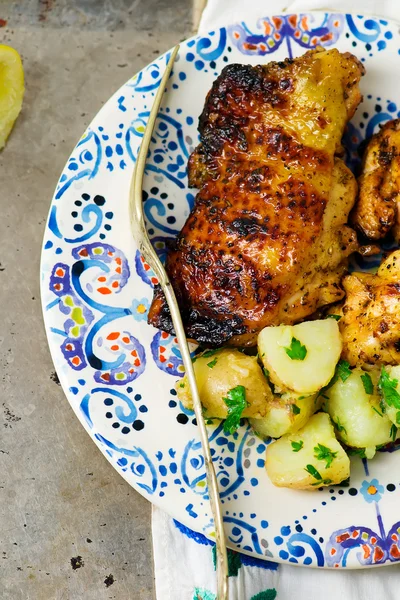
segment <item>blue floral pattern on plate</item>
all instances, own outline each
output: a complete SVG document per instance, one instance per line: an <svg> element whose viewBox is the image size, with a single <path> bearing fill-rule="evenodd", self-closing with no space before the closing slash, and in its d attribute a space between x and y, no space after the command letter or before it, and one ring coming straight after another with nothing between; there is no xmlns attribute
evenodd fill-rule
<svg viewBox="0 0 400 600"><path fill-rule="evenodd" d="M178 402L173 384L184 371L176 339L149 326L146 321L156 277L135 247L129 228L128 199L129 183L153 100L170 53L165 54L149 65L116 92L95 118L72 153L56 187L45 234L42 256L42 296L45 321L53 360L68 399L85 428L111 463L135 489L170 513L181 522L212 540L214 534L195 416ZM148 230L157 253L164 261L170 239L181 229L194 203L194 193L187 187L186 162L198 140L197 119L212 81L226 64L236 62L257 63L297 56L318 45L354 52L367 67L364 89L369 91L346 132L347 162L356 173L359 166L358 145L388 119L400 116L394 72L399 62L400 40L397 24L371 17L325 13L263 17L254 22L236 24L183 42L158 119L147 162L143 196ZM234 435L224 435L220 421L208 425L213 457L217 471L229 543L233 548L258 557L308 566L347 568L400 561L400 527L397 517L399 486L391 481L396 468L396 446L370 463L353 457L351 486L326 489L314 493L275 489L270 483L264 469L266 445L245 423ZM355 258L352 268L375 269L379 258Z"/></svg>

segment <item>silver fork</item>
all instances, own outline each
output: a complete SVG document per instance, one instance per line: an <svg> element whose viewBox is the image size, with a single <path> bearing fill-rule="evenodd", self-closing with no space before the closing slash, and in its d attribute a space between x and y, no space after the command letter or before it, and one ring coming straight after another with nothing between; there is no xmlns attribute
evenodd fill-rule
<svg viewBox="0 0 400 600"><path fill-rule="evenodd" d="M179 49L179 45L174 48L159 86L150 114L139 151L130 189L130 204L131 226L134 238L142 255L155 273L166 298L170 311L191 391L196 418L200 435L205 462L207 482L215 529L216 552L217 596L218 600L228 600L228 566L225 534L224 530L221 504L219 496L218 485L211 454L208 437L189 349L176 297L168 276L149 239L146 228L144 218L142 197L143 179L148 151L165 88L174 64Z"/></svg>

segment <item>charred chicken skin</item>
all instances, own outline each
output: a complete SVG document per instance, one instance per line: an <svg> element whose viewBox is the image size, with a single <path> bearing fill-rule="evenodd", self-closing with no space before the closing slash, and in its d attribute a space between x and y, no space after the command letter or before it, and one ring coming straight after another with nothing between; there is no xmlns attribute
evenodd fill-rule
<svg viewBox="0 0 400 600"><path fill-rule="evenodd" d="M353 175L336 155L341 152L341 139L346 123L353 115L361 99L358 84L364 68L352 54L316 49L296 59L259 66L233 64L225 68L212 87L199 120L200 144L189 159L189 183L199 191L192 211L168 255L166 267L179 302L188 338L213 346L229 343L240 346L253 345L260 330L268 325L291 324L307 317L320 307L340 300L344 294L340 282L347 264L347 256L357 249L356 233L346 225L349 213L354 204L357 188ZM160 329L173 332L172 323L162 292L156 287L148 321Z"/></svg>

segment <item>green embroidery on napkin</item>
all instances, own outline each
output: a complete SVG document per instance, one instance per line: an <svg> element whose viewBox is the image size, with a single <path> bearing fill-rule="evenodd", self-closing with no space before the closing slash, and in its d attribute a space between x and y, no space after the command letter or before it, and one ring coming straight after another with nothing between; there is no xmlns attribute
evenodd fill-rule
<svg viewBox="0 0 400 600"><path fill-rule="evenodd" d="M242 565L240 554L227 548L228 568L228 577L237 577L239 570ZM215 571L216 567L216 547L214 544L212 551L212 557Z"/></svg>
<svg viewBox="0 0 400 600"><path fill-rule="evenodd" d="M261 592L252 597L251 600L275 600L277 593L276 589L272 588Z"/></svg>
<svg viewBox="0 0 400 600"><path fill-rule="evenodd" d="M201 588L195 588L194 593L193 600L217 600L217 596L208 590Z"/></svg>

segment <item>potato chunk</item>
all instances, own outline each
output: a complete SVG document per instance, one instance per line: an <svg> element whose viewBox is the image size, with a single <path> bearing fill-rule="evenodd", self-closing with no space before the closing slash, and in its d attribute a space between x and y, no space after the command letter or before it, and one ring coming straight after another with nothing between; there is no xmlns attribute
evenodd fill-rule
<svg viewBox="0 0 400 600"><path fill-rule="evenodd" d="M268 410L266 414L262 419L250 418L249 421L255 432L265 437L270 437L277 438L288 433L295 432L305 425L309 419L320 407L321 402L315 394L311 396L302 396L291 393L286 393L281 396L275 395L272 401L268 401Z"/></svg>
<svg viewBox="0 0 400 600"><path fill-rule="evenodd" d="M365 372L360 368L355 368L344 382L339 376L337 383L323 392L326 402L325 407L335 425L338 438L350 446L357 448L366 448L366 457L370 458L374 455L376 446L388 443L391 439L391 428L392 424L388 416L382 412L377 384L380 373L376 370Z"/></svg>
<svg viewBox="0 0 400 600"><path fill-rule="evenodd" d="M224 400L228 395L229 391L239 385L244 386L246 391L246 400L249 405L242 413L242 417L255 417L260 418L264 417L268 409L267 401L272 401L273 395L256 357L248 356L235 349L224 349L214 352L207 351L197 358L193 364L202 405L205 409L205 416L224 419L228 416L228 408ZM193 408L192 398L186 375L177 382L176 388L179 399L186 408Z"/></svg>
<svg viewBox="0 0 400 600"><path fill-rule="evenodd" d="M301 394L309 395L318 391L329 382L334 374L336 364L340 357L342 346L338 323L333 319L323 319L290 326L268 327L262 330L258 337L259 354L265 367L268 369L272 383L282 389L288 389Z"/></svg>
<svg viewBox="0 0 400 600"><path fill-rule="evenodd" d="M266 470L271 481L275 486L299 489L313 489L325 485L338 484L350 476L350 460L342 447L335 437L333 426L328 415L323 413L319 413L312 416L304 427L294 434L287 434L269 446L266 452Z"/></svg>

